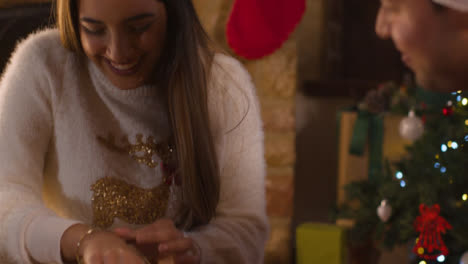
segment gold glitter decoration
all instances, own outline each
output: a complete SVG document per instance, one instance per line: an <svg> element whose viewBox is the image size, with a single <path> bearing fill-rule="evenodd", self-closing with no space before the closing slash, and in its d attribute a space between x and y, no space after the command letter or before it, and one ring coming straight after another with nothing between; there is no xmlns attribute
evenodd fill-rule
<svg viewBox="0 0 468 264"><path fill-rule="evenodd" d="M164 216L166 211L170 192L169 185L164 183L154 188L146 190L127 183L126 182L115 178L106 177L99 180L91 186L91 190L94 192L92 200L93 214L93 225L100 228L107 228L111 226L116 217L131 224L149 224Z"/></svg>
<svg viewBox="0 0 468 264"><path fill-rule="evenodd" d="M118 146L115 142L115 138L113 135L109 135L107 139L103 137L98 136L97 138L100 143L107 148L112 151L122 153L126 152L135 160L141 164L144 164L151 168L158 166L158 162L154 161L153 158L154 155L158 155L164 163L168 164L172 163L173 159L174 153L173 149L170 144L171 140L163 141L165 142L155 143L154 139L151 135L147 137L145 142L142 134L136 134L136 144L131 144L127 137L123 137L121 146Z"/></svg>

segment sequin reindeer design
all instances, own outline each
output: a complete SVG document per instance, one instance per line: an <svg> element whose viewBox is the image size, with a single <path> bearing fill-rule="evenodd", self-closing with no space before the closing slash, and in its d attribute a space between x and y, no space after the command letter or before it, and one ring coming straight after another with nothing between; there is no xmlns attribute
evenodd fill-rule
<svg viewBox="0 0 468 264"><path fill-rule="evenodd" d="M159 143L155 143L153 137L147 137L146 142L141 134L136 135L136 144L131 144L127 137L122 138L120 146L116 144L114 136L110 135L106 138L102 137L97 138L100 144L104 146L108 149L115 152L128 154L134 160L151 168L156 168L159 164L163 170L164 176L164 183L152 189L145 189L129 184L122 180L109 177L105 177L99 180L90 187L93 192L92 204L93 206L93 221L94 225L102 228L107 228L111 226L116 217L131 224L148 224L153 222L164 215L166 211L170 192L170 186L173 182L176 172L174 162L174 153L173 149L168 141ZM158 155L162 159L160 163L154 160L154 155Z"/></svg>

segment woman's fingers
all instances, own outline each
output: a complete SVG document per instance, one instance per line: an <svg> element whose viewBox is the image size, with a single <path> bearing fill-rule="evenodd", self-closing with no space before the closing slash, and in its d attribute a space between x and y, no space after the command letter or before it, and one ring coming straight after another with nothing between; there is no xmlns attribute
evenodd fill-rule
<svg viewBox="0 0 468 264"><path fill-rule="evenodd" d="M163 243L159 243L158 250L161 255L176 255L183 254L189 252L193 249L193 242L191 238L186 238L184 237L179 239L168 241Z"/></svg>
<svg viewBox="0 0 468 264"><path fill-rule="evenodd" d="M133 230L129 228L122 227L120 228L116 228L112 230L114 233L120 237L125 240L136 240L136 232Z"/></svg>
<svg viewBox="0 0 468 264"><path fill-rule="evenodd" d="M101 254L97 253L95 253L83 257L82 262L82 264L104 264L103 258L102 258Z"/></svg>
<svg viewBox="0 0 468 264"><path fill-rule="evenodd" d="M145 264L143 257L139 256L135 254L129 254L129 252L126 253L121 255L118 262L115 262L115 263L116 264L126 264L130 263L141 264ZM111 264L115 264L111 263L108 263Z"/></svg>
<svg viewBox="0 0 468 264"><path fill-rule="evenodd" d="M195 255L181 255L174 257L174 260L175 264L196 264L200 263L200 257Z"/></svg>
<svg viewBox="0 0 468 264"><path fill-rule="evenodd" d="M183 232L182 232L176 228L172 220L166 219L162 219L144 227L134 231L123 228L115 229L114 232L127 240L134 240L139 251L144 255L153 259L154 257L160 260L172 259L176 262L174 264L182 263L187 263L191 264L200 262L200 258L195 250L194 241L190 238L184 236Z"/></svg>
<svg viewBox="0 0 468 264"><path fill-rule="evenodd" d="M90 235L83 245L82 251L83 259L83 264L125 264L129 263L136 264L144 264L144 256L141 255L136 248L128 244L114 232L101 231L92 235ZM120 232L122 233L126 232L125 230Z"/></svg>
<svg viewBox="0 0 468 264"><path fill-rule="evenodd" d="M178 230L174 227L164 228L156 227L155 225L155 227L149 230L140 230L136 231L136 240L137 244L154 243L160 243L171 240L178 239L183 237L183 234Z"/></svg>
<svg viewBox="0 0 468 264"><path fill-rule="evenodd" d="M115 264L120 263L119 256L118 252L113 251L109 251L105 253L104 254L103 259L103 263L106 264Z"/></svg>

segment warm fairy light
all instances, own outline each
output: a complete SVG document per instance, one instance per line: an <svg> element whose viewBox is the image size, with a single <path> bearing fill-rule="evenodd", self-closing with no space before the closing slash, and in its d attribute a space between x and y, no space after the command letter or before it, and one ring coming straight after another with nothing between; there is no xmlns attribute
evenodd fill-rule
<svg viewBox="0 0 468 264"><path fill-rule="evenodd" d="M467 201L468 199L468 194L463 194L462 199L463 201Z"/></svg>
<svg viewBox="0 0 468 264"><path fill-rule="evenodd" d="M462 105L465 106L468 104L468 99L467 98L463 98L462 101Z"/></svg>
<svg viewBox="0 0 468 264"><path fill-rule="evenodd" d="M424 253L424 248L420 247L419 246L418 250L417 250L419 255L423 255Z"/></svg>

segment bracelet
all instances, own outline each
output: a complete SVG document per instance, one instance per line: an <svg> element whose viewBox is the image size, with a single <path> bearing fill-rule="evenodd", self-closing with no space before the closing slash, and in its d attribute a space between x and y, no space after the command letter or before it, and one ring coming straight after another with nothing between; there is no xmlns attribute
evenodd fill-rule
<svg viewBox="0 0 468 264"><path fill-rule="evenodd" d="M76 260L78 264L81 264L82 257L81 257L79 253L80 253L80 247L84 239L88 236L89 236L94 233L98 231L100 231L100 229L96 228L90 228L79 240L76 247Z"/></svg>

